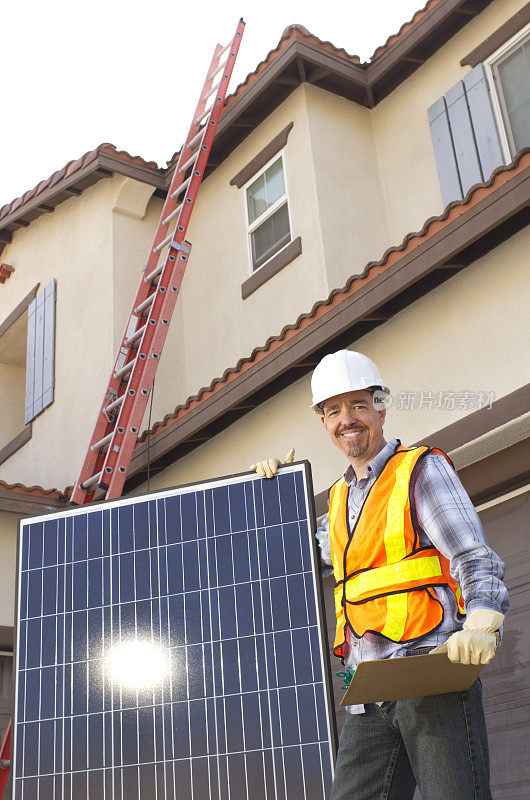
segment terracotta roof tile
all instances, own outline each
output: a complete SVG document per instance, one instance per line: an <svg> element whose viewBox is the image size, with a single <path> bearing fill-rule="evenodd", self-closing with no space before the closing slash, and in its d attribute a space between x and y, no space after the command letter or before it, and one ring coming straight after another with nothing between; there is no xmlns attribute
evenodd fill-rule
<svg viewBox="0 0 530 800"><path fill-rule="evenodd" d="M113 145L109 143L103 143L93 150L89 151L79 158L69 162L59 170L55 172L47 179L42 181L33 188L20 197L5 205L0 208L0 221L46 189L58 184L60 180L73 174L89 164L97 158L99 154L111 155L125 162L137 164L153 169L162 171L154 161L147 161L140 156L134 156L123 150L119 150Z"/></svg>
<svg viewBox="0 0 530 800"><path fill-rule="evenodd" d="M390 36L383 45L376 48L376 49L370 58L370 63L371 63L384 53L387 49L403 35L432 11L442 0L429 0L424 7L416 12L410 20L402 25L397 33Z"/></svg>
<svg viewBox="0 0 530 800"><path fill-rule="evenodd" d="M42 497L46 499L55 499L66 503L71 492L71 487L68 487L63 493L57 489L49 489L47 490L37 484L29 487L21 483L8 484L4 481L0 480L0 491L7 491L17 494L21 494Z"/></svg>
<svg viewBox="0 0 530 800"><path fill-rule="evenodd" d="M307 40L328 52L339 55L354 64L360 65L361 61L359 56L350 54L343 48L338 48L329 41L325 41L312 34L302 25L294 24L285 28L276 47L270 51L265 58L257 66L253 72L249 73L243 82L238 85L234 91L225 99L225 107L229 107L248 85L250 85L271 61L287 48L290 42L297 38Z"/></svg>
<svg viewBox="0 0 530 800"><path fill-rule="evenodd" d="M488 181L477 184L470 188L465 198L449 203L440 215L431 217L425 221L420 231L408 233L400 244L387 249L380 260L368 262L361 274L351 276L342 288L333 290L326 299L316 302L308 313L301 314L294 323L286 325L278 335L269 337L263 345L254 349L249 356L239 359L235 366L224 371L223 375L213 380L208 387L203 387L161 420L154 423L150 430L150 435L155 435L168 427L198 405L203 402L282 344L295 336L384 271L462 214L523 170L530 167L530 147L521 149L510 165L498 167L492 174ZM147 438L147 429L138 439L137 446Z"/></svg>

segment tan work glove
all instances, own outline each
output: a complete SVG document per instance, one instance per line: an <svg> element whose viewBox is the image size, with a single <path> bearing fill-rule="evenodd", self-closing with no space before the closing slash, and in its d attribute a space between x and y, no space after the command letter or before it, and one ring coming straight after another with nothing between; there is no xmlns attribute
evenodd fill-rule
<svg viewBox="0 0 530 800"><path fill-rule="evenodd" d="M455 632L439 650L446 647L448 657L453 663L472 664L476 665L489 663L495 654L499 639L498 629L502 626L504 618L503 613L488 609L475 609L470 612L466 618L462 630Z"/></svg>
<svg viewBox="0 0 530 800"><path fill-rule="evenodd" d="M252 465L249 468L250 471L255 471L261 478L272 478L276 473L278 468L281 463L293 463L295 451L293 447L287 454L282 462L276 458L269 458Z"/></svg>

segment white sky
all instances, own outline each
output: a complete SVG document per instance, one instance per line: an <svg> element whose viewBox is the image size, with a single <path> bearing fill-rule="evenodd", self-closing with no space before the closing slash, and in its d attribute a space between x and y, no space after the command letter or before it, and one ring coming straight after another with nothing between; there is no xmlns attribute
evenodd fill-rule
<svg viewBox="0 0 530 800"><path fill-rule="evenodd" d="M1 11L0 62L2 69L2 123L0 127L0 206L8 203L74 159L105 141L163 166L185 138L216 41L226 44L232 37L240 15L247 23L229 92L233 90L277 44L286 25L300 23L317 36L365 59L422 6L422 0L341 0L326 3L307 0L256 2L225 0L212 5L200 0L105 0L89 0L86 4L72 0L7 0Z"/></svg>

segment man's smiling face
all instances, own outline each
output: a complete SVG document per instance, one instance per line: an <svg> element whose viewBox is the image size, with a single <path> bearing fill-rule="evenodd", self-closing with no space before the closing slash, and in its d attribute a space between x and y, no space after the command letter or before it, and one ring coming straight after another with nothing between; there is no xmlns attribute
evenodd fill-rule
<svg viewBox="0 0 530 800"><path fill-rule="evenodd" d="M386 410L375 410L372 393L366 390L352 391L329 398L323 404L323 411L322 422L333 443L341 450L351 463L359 461L367 463L381 450L385 443L382 430L385 419Z"/></svg>

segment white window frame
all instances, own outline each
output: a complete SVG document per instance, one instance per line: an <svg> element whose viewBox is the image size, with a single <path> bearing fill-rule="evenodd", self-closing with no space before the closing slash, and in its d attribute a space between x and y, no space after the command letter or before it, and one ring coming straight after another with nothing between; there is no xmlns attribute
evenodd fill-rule
<svg viewBox="0 0 530 800"><path fill-rule="evenodd" d="M245 207L245 213L247 236L247 247L250 271L251 275L256 273L266 265L273 258L285 249L293 240L291 215L290 210L288 184L283 149L272 158L256 173L252 177L243 187L243 195ZM286 204L289 224L290 240L258 267L254 268L253 263L251 235L261 225L284 204ZM248 211L247 190L268 168L281 159L285 189L284 194L252 223L250 225Z"/></svg>
<svg viewBox="0 0 530 800"><path fill-rule="evenodd" d="M506 128L505 118L502 109L497 83L494 73L494 67L512 51L518 48L526 38L530 37L530 22L483 62L489 84L491 100L499 134L501 146L506 164L511 163L513 156L512 151Z"/></svg>

